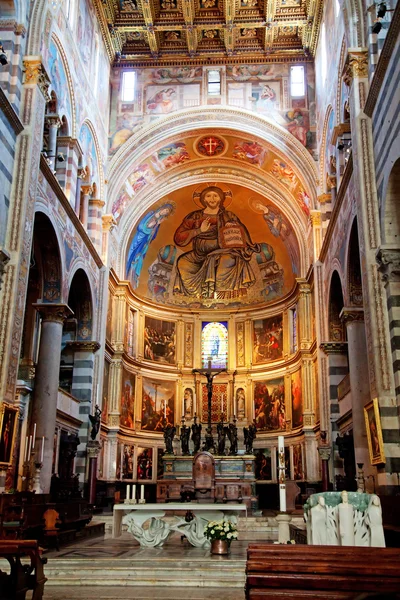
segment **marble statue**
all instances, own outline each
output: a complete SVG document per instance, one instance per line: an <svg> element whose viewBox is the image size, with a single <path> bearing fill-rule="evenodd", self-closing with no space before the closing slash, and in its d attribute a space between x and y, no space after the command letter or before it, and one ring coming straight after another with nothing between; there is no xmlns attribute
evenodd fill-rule
<svg viewBox="0 0 400 600"><path fill-rule="evenodd" d="M370 546L377 547L386 547L383 528L382 521L382 516L381 503L379 497L373 493L370 502L365 515L365 521L370 533Z"/></svg>
<svg viewBox="0 0 400 600"><path fill-rule="evenodd" d="M185 425L184 424L181 428L180 438L181 444L181 450L183 455L189 455L190 453L189 449L190 427Z"/></svg>
<svg viewBox="0 0 400 600"><path fill-rule="evenodd" d="M327 510L324 497L321 494L318 498L318 503L311 508L311 536L313 545L327 545Z"/></svg>
<svg viewBox="0 0 400 600"><path fill-rule="evenodd" d="M172 529L178 532L186 537L192 546L202 548L210 548L211 542L204 536L204 528L210 519L199 515L194 515L193 519L188 522L181 518L178 522L171 526Z"/></svg>
<svg viewBox="0 0 400 600"><path fill-rule="evenodd" d="M100 429L101 415L102 411L96 403L95 410L95 414L93 415L88 415L90 421L92 425L92 427L90 435L92 440L95 440Z"/></svg>
<svg viewBox="0 0 400 600"><path fill-rule="evenodd" d="M133 513L123 516L123 523L127 525L127 529L139 543L141 547L147 548L152 547L161 547L164 543L172 531L168 524L159 518L151 517L148 527L145 530L142 526L143 524L138 520L138 516Z"/></svg>
<svg viewBox="0 0 400 600"><path fill-rule="evenodd" d="M235 424L236 423L230 423L228 427L226 429L230 444L229 454L234 456L237 455L238 451L238 443L237 428Z"/></svg>
<svg viewBox="0 0 400 600"><path fill-rule="evenodd" d="M341 494L342 500L338 507L339 531L340 545L345 546L355 546L354 523L354 510L353 505L349 503L348 492L343 490Z"/></svg>

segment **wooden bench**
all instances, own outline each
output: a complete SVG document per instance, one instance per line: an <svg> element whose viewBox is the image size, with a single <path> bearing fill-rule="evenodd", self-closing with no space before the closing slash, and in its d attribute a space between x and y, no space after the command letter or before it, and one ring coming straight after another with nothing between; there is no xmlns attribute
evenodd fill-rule
<svg viewBox="0 0 400 600"><path fill-rule="evenodd" d="M47 563L47 559L41 556L41 552L36 540L0 540L0 556L6 559L10 565L10 573L5 573L0 570L0 600L24 600L28 591L33 591L32 600L43 600L44 585L47 580L44 574L43 566ZM21 563L21 558L25 556L29 557L31 563L27 564Z"/></svg>
<svg viewBox="0 0 400 600"><path fill-rule="evenodd" d="M370 593L391 594L387 597L400 599L400 554L398 549L358 547L313 546L250 544L247 553L246 578L246 600L263 600L267 598L296 600L306 598L321 599L354 599L361 593Z"/></svg>

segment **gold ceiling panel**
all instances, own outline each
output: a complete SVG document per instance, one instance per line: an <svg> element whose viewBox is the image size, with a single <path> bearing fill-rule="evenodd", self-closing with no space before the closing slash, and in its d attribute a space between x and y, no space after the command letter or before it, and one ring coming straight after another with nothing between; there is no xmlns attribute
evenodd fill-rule
<svg viewBox="0 0 400 600"><path fill-rule="evenodd" d="M181 62L192 62L195 58L217 55L225 60L234 57L236 63L258 59L264 55L267 61L273 58L297 60L306 58L314 54L322 14L323 0L94 0L101 28L111 60L118 64L129 64L142 63L144 59L162 64L173 61L178 53Z"/></svg>

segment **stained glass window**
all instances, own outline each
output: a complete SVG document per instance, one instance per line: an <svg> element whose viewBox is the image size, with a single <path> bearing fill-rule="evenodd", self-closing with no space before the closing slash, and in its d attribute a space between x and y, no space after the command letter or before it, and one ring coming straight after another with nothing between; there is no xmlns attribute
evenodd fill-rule
<svg viewBox="0 0 400 600"><path fill-rule="evenodd" d="M219 368L227 368L228 342L228 335L227 322L202 322L202 367L207 369L210 360L212 369Z"/></svg>

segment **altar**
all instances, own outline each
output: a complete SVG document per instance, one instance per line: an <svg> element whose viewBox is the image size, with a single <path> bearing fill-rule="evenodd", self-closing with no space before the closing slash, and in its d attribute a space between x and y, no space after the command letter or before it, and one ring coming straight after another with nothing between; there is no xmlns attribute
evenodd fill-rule
<svg viewBox="0 0 400 600"><path fill-rule="evenodd" d="M142 504L131 504L127 503L114 505L113 512L113 522L112 537L117 538L121 536L123 524L127 525L127 529L139 543L143 547L149 548L154 547L161 547L172 533L177 532L186 538L194 547L209 547L210 543L204 536L204 527L207 522L214 521L228 520L236 523L240 513L244 513L247 518L247 508L245 504L231 504L227 505L201 504L192 502L182 503L172 503ZM171 514L172 520L164 521L167 512Z"/></svg>

